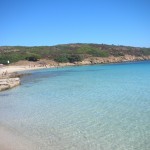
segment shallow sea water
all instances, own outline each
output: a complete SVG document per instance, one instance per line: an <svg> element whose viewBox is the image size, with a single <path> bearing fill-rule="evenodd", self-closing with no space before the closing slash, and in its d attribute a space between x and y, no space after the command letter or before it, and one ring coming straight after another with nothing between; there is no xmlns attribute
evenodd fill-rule
<svg viewBox="0 0 150 150"><path fill-rule="evenodd" d="M150 150L150 61L145 61L143 62L129 63L119 64L99 65L88 66L70 67L40 70L32 71L30 75L22 78L22 85L13 89L6 91L0 93L0 124L9 128L28 139L38 146L40 150Z"/></svg>

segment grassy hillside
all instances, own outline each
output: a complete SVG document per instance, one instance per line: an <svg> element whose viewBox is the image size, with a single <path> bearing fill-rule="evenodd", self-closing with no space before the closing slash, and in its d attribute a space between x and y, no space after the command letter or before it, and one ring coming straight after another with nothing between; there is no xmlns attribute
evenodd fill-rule
<svg viewBox="0 0 150 150"><path fill-rule="evenodd" d="M119 56L123 56L127 54L130 55L139 56L143 56L150 55L150 48L142 48L126 46L120 46L101 44L63 44L65 45L47 46L28 47L20 46L4 46L0 47L0 63L6 64L8 59L10 62L11 63L16 62L20 60L31 60L35 61L42 58L54 60L58 62L69 62L80 61L88 57L104 57L113 56L117 57Z"/></svg>

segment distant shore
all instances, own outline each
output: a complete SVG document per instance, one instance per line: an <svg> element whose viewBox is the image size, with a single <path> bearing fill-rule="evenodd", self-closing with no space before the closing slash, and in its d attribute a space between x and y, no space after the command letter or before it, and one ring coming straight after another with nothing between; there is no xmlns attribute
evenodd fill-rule
<svg viewBox="0 0 150 150"><path fill-rule="evenodd" d="M0 67L0 78L2 77L2 73L7 71L7 73L11 73L23 71L34 70L46 68L54 68L58 67L73 66L89 65L98 64L116 63L137 61L150 60L150 55L146 56L140 56L124 55L126 56L113 57L115 56L103 57L91 57L87 58L82 61L72 63L66 62L68 63L59 63L52 60L49 60L43 59L39 61L34 62L26 61L21 61L11 64L7 66Z"/></svg>
<svg viewBox="0 0 150 150"><path fill-rule="evenodd" d="M126 55L124 56L116 57L112 56L108 57L91 57L87 58L80 62L68 63L60 63L50 60L43 59L43 60L38 61L34 62L26 61L20 61L6 66L0 67L0 91L6 90L14 87L21 84L17 73L15 74L13 73L17 72L33 70L48 68L52 68L70 66L77 66L86 65L101 64L125 62L141 61L146 60L150 60L150 55L148 56L138 56L140 57L130 55Z"/></svg>

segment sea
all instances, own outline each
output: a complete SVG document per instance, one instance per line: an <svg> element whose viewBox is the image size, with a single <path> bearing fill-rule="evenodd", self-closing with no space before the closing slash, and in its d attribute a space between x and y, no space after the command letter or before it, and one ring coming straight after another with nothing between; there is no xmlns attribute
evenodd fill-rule
<svg viewBox="0 0 150 150"><path fill-rule="evenodd" d="M4 126L10 129L11 132L15 132L21 136L19 137L24 137L37 146L37 150L150 150L150 61L142 61L140 62L132 62L112 64L106 64L83 66L45 69L33 71L28 71L26 75L21 79L21 85L15 88L0 93L0 125Z"/></svg>

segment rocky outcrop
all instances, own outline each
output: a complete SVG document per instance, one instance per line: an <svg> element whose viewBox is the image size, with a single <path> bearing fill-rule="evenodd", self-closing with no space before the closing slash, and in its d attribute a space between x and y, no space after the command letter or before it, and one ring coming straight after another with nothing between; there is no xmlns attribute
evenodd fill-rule
<svg viewBox="0 0 150 150"><path fill-rule="evenodd" d="M118 56L101 57L94 57L90 56L81 61L70 63L71 62L64 63L60 63L56 62L53 60L44 60L48 67L58 67L73 66L87 65L100 64L114 63L125 62L131 61L135 61L150 60L150 55L146 56L142 55L144 56L127 55L123 55L125 56L120 56L116 57ZM36 66L38 66L37 64Z"/></svg>
<svg viewBox="0 0 150 150"><path fill-rule="evenodd" d="M124 56L116 57L112 56L106 57L91 57L87 58L80 62L77 62L74 64L79 65L87 65L94 64L113 63L126 62L133 61L137 61L150 60L150 56L136 56L130 55L126 55Z"/></svg>
<svg viewBox="0 0 150 150"><path fill-rule="evenodd" d="M20 78L8 78L6 79L0 79L0 91L3 91L17 86L20 85Z"/></svg>

